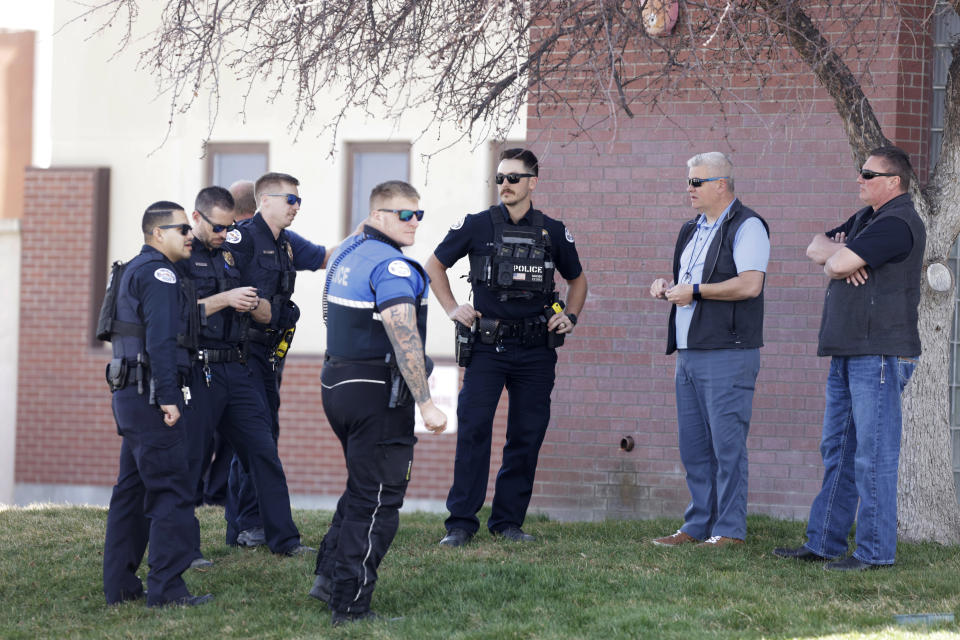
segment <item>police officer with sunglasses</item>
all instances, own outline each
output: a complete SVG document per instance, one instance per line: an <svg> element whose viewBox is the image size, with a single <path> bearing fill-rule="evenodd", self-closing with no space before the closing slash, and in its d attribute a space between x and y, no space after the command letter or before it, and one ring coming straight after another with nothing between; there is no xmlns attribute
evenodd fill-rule
<svg viewBox="0 0 960 640"><path fill-rule="evenodd" d="M446 415L433 404L427 382L431 364L424 352L427 324L427 278L420 264L404 255L401 248L411 246L424 213L419 207L419 193L405 181L388 181L375 186L370 195L370 214L360 234L343 243L329 267L323 297L324 314L328 329L326 355L321 378L324 413L343 448L348 480L318 554L315 583L309 594L331 606L333 625L374 617L370 605L380 564L397 532L401 507L413 465L415 405L419 407L427 429L436 434L445 430Z"/></svg>
<svg viewBox="0 0 960 640"><path fill-rule="evenodd" d="M292 517L285 475L279 458L264 387L259 376L252 376L243 345L253 310L260 306L258 290L246 283L225 240L234 230L234 200L228 190L213 186L201 190L196 197L193 219L196 240L191 258L183 263L205 310L206 322L200 331L199 348L193 364L193 392L197 423L190 448L192 480L200 495L202 474L210 462L215 432L229 442L253 483L267 546L276 554L295 555L313 550L300 544L300 536ZM227 500L225 515L228 524L237 522L237 500ZM211 565L199 552L199 531L197 527L195 560L191 566L202 567Z"/></svg>
<svg viewBox="0 0 960 640"><path fill-rule="evenodd" d="M122 437L118 477L110 499L103 556L103 588L108 605L145 598L148 607L176 604L191 606L211 601L213 595L192 596L181 576L192 560L194 525L193 515L195 488L187 465L191 431L197 426L189 404L190 392L188 372L195 329L187 317L198 308L192 292L176 271L174 263L190 257L192 246L191 229L182 206L166 200L149 205L142 218L144 245L140 254L131 260L107 290L115 293L115 309L109 309L110 322L104 327L112 344L113 357L107 371L118 434ZM149 568L146 593L136 572L149 541Z"/></svg>
<svg viewBox="0 0 960 640"><path fill-rule="evenodd" d="M556 349L573 330L586 298L587 284L571 232L560 222L532 207L532 195L538 183L538 160L530 150L516 148L501 152L496 178L501 202L485 211L468 216L454 225L426 263L434 295L458 328L458 340L470 345L471 358L458 358L465 371L457 408L458 428L453 484L447 498L446 534L439 544L456 548L468 542L480 528L477 514L485 499L489 469L493 419L504 386L508 390L509 402L506 441L487 528L491 533L519 542L529 542L535 538L521 529L532 492L538 456L550 418L550 395L555 381ZM465 256L469 256L469 272L474 304L456 302L446 271ZM569 283L565 308L559 300L553 280L556 272Z"/></svg>
<svg viewBox="0 0 960 640"><path fill-rule="evenodd" d="M258 305L250 311L251 319L246 335L248 366L263 386L267 401L274 442L279 438L279 389L285 349L279 349L282 342L288 346L299 315L299 309L292 300L297 270L317 270L325 267L328 254L326 249L309 241L287 229L298 214L302 200L298 191L299 181L291 175L273 172L262 175L255 183L255 194L259 210L252 218L242 221L226 237L227 248L235 258L244 283L256 288ZM227 543L248 546L257 546L268 543L258 506L257 491L239 459L235 457L231 465L228 500L236 500L236 516L233 523L228 523ZM276 495L281 487L273 486L270 493Z"/></svg>

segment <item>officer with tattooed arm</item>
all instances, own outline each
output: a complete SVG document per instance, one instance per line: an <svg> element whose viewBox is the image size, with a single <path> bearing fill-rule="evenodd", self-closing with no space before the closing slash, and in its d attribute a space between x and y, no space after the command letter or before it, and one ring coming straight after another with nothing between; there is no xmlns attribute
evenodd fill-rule
<svg viewBox="0 0 960 640"><path fill-rule="evenodd" d="M419 408L427 429L436 434L445 430L447 418L432 402L427 381L432 363L423 353L426 334L428 279L420 264L402 254L401 247L412 245L424 212L418 209L419 194L410 184L393 180L376 186L370 196L370 215L360 235L345 241L329 266L323 300L327 331L326 359L321 375L323 411L342 446L349 480L318 554L314 583L310 595L330 605L333 625L377 616L369 609L379 566L394 537L413 462L415 403Z"/></svg>

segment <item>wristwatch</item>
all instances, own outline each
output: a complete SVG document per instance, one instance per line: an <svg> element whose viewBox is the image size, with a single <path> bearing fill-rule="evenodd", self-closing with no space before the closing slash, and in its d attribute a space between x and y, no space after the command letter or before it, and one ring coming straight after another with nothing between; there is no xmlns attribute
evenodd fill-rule
<svg viewBox="0 0 960 640"><path fill-rule="evenodd" d="M567 317L574 326L578 323L578 318L576 314L572 313L567 313L566 315Z"/></svg>

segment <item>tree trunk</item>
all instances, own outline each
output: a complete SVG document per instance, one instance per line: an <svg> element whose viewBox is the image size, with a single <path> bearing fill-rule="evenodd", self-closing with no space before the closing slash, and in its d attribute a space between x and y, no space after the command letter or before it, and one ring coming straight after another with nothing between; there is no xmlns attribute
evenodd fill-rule
<svg viewBox="0 0 960 640"><path fill-rule="evenodd" d="M925 285L920 305L920 333L923 338L923 354L913 376L904 393L902 403L904 420L898 483L898 537L904 541L934 541L946 544L960 543L960 508L953 480L949 412L949 372L951 326L954 298L953 290L944 293L936 292Z"/></svg>

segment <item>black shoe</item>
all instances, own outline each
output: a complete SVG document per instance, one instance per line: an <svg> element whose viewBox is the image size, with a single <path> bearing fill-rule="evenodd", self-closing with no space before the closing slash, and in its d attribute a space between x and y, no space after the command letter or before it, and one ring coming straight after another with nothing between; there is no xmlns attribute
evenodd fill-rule
<svg viewBox="0 0 960 640"><path fill-rule="evenodd" d="M453 528L445 535L439 543L440 546L459 547L468 543L472 539L473 534L461 528Z"/></svg>
<svg viewBox="0 0 960 640"><path fill-rule="evenodd" d="M264 530L262 527L257 527L241 531L237 537L237 545L251 548L267 544Z"/></svg>
<svg viewBox="0 0 960 640"><path fill-rule="evenodd" d="M156 608L170 606L184 606L191 607L205 604L213 600L214 596L208 593L202 596L194 596L190 595L182 597L178 599L161 603L147 604L147 608Z"/></svg>
<svg viewBox="0 0 960 640"><path fill-rule="evenodd" d="M331 597L330 584L330 580L322 575L317 575L310 591L309 592L309 596L319 600L329 605Z"/></svg>
<svg viewBox="0 0 960 640"><path fill-rule="evenodd" d="M789 559L793 559L810 562L828 562L834 558L825 557L815 553L804 546L795 548L775 548L772 553L777 557Z"/></svg>
<svg viewBox="0 0 960 640"><path fill-rule="evenodd" d="M188 569L207 569L214 566L213 562L203 557L200 557L193 560L190 565Z"/></svg>
<svg viewBox="0 0 960 640"><path fill-rule="evenodd" d="M283 552L281 555L293 557L316 553L317 549L298 543L298 544Z"/></svg>
<svg viewBox="0 0 960 640"><path fill-rule="evenodd" d="M372 621L377 622L381 621L392 622L402 621L402 617L387 618L379 615L372 611L368 611L361 613L344 613L333 611L331 620L332 626L336 627L346 623L362 621Z"/></svg>
<svg viewBox="0 0 960 640"><path fill-rule="evenodd" d="M499 535L510 540L517 542L531 542L536 541L535 537L522 531L522 529L518 527L510 527L494 533L494 535Z"/></svg>
<svg viewBox="0 0 960 640"><path fill-rule="evenodd" d="M125 592L121 593L119 600L106 603L111 606L118 605L127 602L140 600L146 598L146 593L142 588L138 591L133 593Z"/></svg>
<svg viewBox="0 0 960 640"><path fill-rule="evenodd" d="M880 565L863 562L851 555L847 558L840 561L827 563L824 567L825 570L838 571L864 571L877 569L890 565Z"/></svg>

